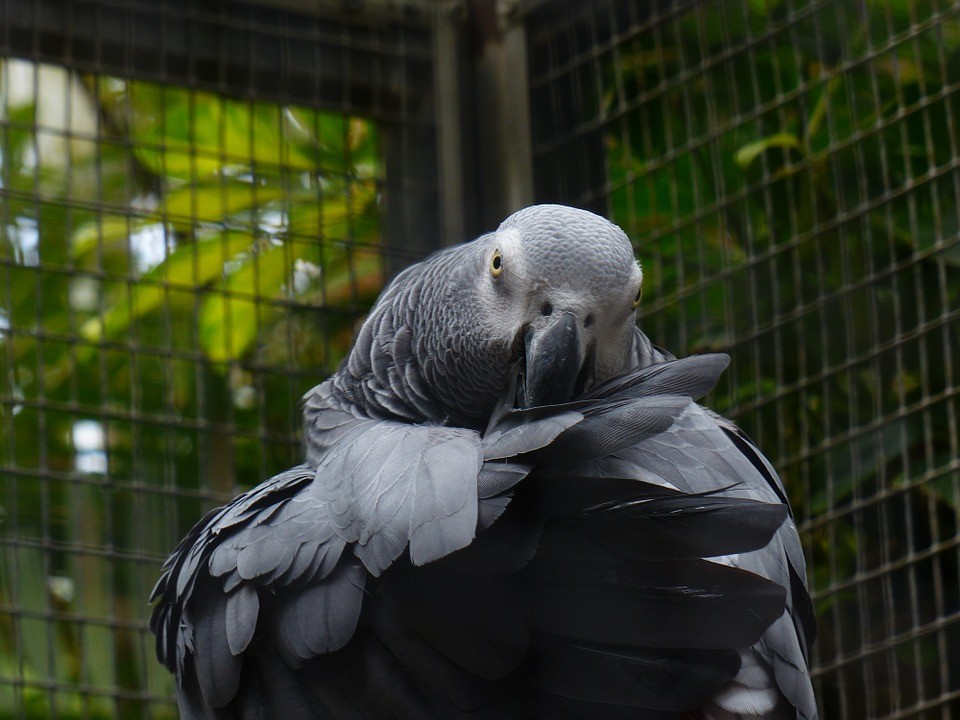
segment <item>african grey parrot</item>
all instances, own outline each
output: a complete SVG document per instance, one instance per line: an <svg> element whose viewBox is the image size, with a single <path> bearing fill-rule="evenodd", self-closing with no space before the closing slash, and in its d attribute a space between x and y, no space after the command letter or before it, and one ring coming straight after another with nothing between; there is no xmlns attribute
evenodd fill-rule
<svg viewBox="0 0 960 720"><path fill-rule="evenodd" d="M440 719L815 718L817 712L806 664L814 623L800 544L781 481L765 457L733 424L696 404L729 363L723 354L678 359L655 347L635 326L642 274L625 233L598 215L565 206L541 205L519 210L490 235L439 252L399 274L382 293L339 371L305 395L306 460L211 512L192 529L163 567L151 620L159 658L175 674L182 718Z"/></svg>

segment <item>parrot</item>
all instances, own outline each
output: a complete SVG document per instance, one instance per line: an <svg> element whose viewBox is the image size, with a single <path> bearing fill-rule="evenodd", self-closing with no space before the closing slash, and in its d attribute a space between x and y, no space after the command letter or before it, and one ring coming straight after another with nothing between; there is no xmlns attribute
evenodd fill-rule
<svg viewBox="0 0 960 720"><path fill-rule="evenodd" d="M651 342L637 325L643 275L629 238L617 225L590 211L544 203L521 209L474 241L446 247L400 272L382 291L337 371L303 396L304 460L210 512L191 529L164 564L150 601L158 659L175 675L178 709L184 720L240 718L334 720L728 720L816 718L818 713L808 664L816 626L800 539L783 483L768 459L736 424L699 404L731 362L725 353L705 353L679 359Z"/></svg>

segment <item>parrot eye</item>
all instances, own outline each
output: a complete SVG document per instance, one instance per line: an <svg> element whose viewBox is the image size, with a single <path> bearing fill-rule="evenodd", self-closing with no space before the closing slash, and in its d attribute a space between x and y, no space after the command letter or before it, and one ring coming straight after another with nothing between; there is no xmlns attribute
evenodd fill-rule
<svg viewBox="0 0 960 720"><path fill-rule="evenodd" d="M502 256L498 248L494 252L490 264L490 269L491 273L495 278L500 276L502 274L503 266Z"/></svg>
<svg viewBox="0 0 960 720"><path fill-rule="evenodd" d="M632 303L632 307L635 311L639 305L641 300L642 294L642 286L637 292Z"/></svg>

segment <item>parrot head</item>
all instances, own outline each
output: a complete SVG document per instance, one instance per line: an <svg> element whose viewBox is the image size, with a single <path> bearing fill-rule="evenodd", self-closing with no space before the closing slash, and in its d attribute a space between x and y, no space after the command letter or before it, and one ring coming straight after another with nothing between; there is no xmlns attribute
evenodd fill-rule
<svg viewBox="0 0 960 720"><path fill-rule="evenodd" d="M507 399L520 408L569 402L587 389L637 367L636 309L639 303L642 274L629 241L620 228L592 212L560 205L535 205L512 214L494 231L471 242L447 248L404 270L386 288L360 330L350 354L331 381L335 394L361 414L478 428L485 427L494 408ZM516 396L508 397L516 377Z"/></svg>
<svg viewBox="0 0 960 720"><path fill-rule="evenodd" d="M627 236L619 227L592 212L560 205L533 205L508 217L495 232L480 238L482 268L475 269L476 296L487 327L498 345L507 344L520 354L519 404L526 407L568 401L593 385L627 371L631 367L636 311L641 295L642 272Z"/></svg>

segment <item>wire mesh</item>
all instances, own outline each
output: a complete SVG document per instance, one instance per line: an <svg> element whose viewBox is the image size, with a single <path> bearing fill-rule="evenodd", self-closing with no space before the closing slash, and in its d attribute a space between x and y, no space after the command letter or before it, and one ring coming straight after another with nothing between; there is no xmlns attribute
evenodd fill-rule
<svg viewBox="0 0 960 720"><path fill-rule="evenodd" d="M172 2L79 4L56 24L40 2L26 16L5 4L3 34L8 56L0 64L0 447L0 718L175 718L172 678L155 661L146 600L164 557L205 510L299 460L299 397L333 370L349 343L354 326L381 287L386 265L421 255L430 235L400 248L383 235L386 196L400 226L420 204L435 205L435 179L385 171L422 152L433 125L423 97L431 88L429 36L418 26L387 28L222 3L203 11ZM272 81L264 80L275 55ZM331 81L330 58L339 58Z"/></svg>
<svg viewBox="0 0 960 720"><path fill-rule="evenodd" d="M960 712L960 471L957 363L960 346L960 160L956 122L960 117L960 4L947 2L774 0L773 2L654 2L551 3L527 17L537 199L562 201L603 211L628 230L646 269L646 289L639 322L656 341L681 354L716 349L732 353L732 367L711 401L753 435L784 476L803 535L821 634L813 655L818 696L825 717L948 718Z"/></svg>
<svg viewBox="0 0 960 720"><path fill-rule="evenodd" d="M195 4L178 0L4 0L0 13L0 444L0 718L174 717L171 677L154 661L144 603L163 557L204 510L298 460L299 396L333 369L384 276L437 245L437 143L430 25L410 11L372 20L332 2ZM708 350L730 351L734 361L711 404L743 424L784 474L802 532L821 629L814 656L817 689L824 717L945 718L960 714L960 438L956 360L960 336L960 3L926 0L536 1L516 4L526 27L536 198L593 208L620 223L635 241L647 278L640 322L655 341L680 354Z"/></svg>

